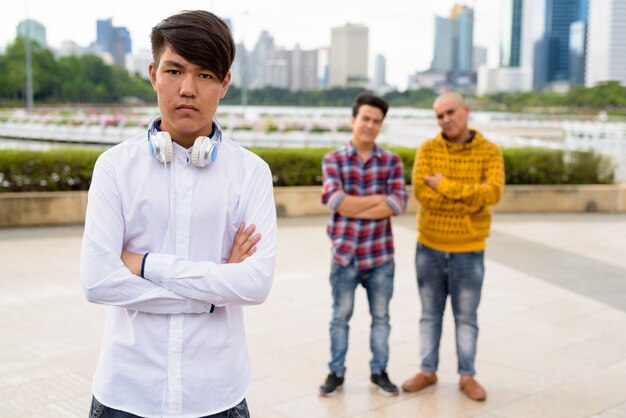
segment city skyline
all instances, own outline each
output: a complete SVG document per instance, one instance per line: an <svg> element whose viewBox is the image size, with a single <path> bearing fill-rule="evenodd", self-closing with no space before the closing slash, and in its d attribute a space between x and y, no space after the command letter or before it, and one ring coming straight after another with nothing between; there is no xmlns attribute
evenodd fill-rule
<svg viewBox="0 0 626 418"><path fill-rule="evenodd" d="M11 8L0 16L0 47L4 47L14 40L18 23L25 18L35 19L46 27L48 46L58 49L63 41L71 40L85 47L96 40L96 20L111 18L114 25L127 27L130 33L134 52L149 47L149 32L151 27L161 19L182 9L205 8L232 22L234 38L238 42L243 38L248 49L254 46L262 30L267 30L275 39L276 44L288 48L294 48L296 44L302 49L324 48L330 46L331 28L349 23L359 23L367 26L370 32L369 76L373 78L374 58L381 53L387 61L387 82L401 89L405 89L409 75L426 69L430 66L433 54L434 21L436 16L447 16L455 3L465 4L475 8L475 21L474 44L489 48L488 64L495 65L498 59L498 24L494 25L500 12L498 5L486 0L462 1L457 2L450 0L440 2L389 0L385 9L364 6L354 0L332 3L328 0L316 1L318 12L303 12L301 8L287 1L269 0L261 5L249 0L238 1L236 5L225 0L203 1L186 1L174 6L152 8L144 1L122 3L118 0L92 5L86 11L84 4L73 0L60 0L54 4L41 0L27 0L28 9ZM72 9L80 9L81 20L71 23L63 18L63 14Z"/></svg>

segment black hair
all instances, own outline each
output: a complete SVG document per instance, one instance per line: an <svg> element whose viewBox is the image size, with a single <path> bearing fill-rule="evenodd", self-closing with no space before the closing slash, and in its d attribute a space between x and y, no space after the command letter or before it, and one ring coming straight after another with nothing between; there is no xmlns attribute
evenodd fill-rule
<svg viewBox="0 0 626 418"><path fill-rule="evenodd" d="M162 52L167 45L171 46L172 50L186 60L214 72L223 81L229 71L235 56L235 44L230 30L224 21L211 12L201 10L183 11L163 20L151 29L151 41L153 60L158 68Z"/></svg>
<svg viewBox="0 0 626 418"><path fill-rule="evenodd" d="M358 95L355 99L352 109L352 113L353 117L356 117L361 106L366 105L372 106L380 109L383 114L383 118L385 117L389 107L389 104L383 99L370 93L365 92Z"/></svg>

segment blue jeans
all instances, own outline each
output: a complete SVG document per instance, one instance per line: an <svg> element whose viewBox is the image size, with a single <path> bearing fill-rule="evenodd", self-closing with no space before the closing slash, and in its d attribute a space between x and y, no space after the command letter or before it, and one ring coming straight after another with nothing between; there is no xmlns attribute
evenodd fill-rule
<svg viewBox="0 0 626 418"><path fill-rule="evenodd" d="M393 279L395 267L393 260L371 269L356 271L351 263L346 268L333 261L331 267L330 281L332 289L333 304L332 319L330 324L331 358L329 369L342 377L346 370L344 363L348 347L349 331L349 322L353 313L355 289L360 284L366 289L369 305L369 309L372 320L371 324L370 347L373 356L370 365L371 373L378 374L386 368L389 355L388 340L390 332L389 315L389 303L393 293Z"/></svg>
<svg viewBox="0 0 626 418"><path fill-rule="evenodd" d="M459 374L473 376L478 334L477 311L480 302L484 271L484 251L450 253L438 251L418 243L416 253L416 265L419 293L422 306L422 313L420 321L421 367L423 371L434 372L438 369L440 340L442 331L442 322L447 296L450 295L455 324L456 346Z"/></svg>
<svg viewBox="0 0 626 418"><path fill-rule="evenodd" d="M90 411L89 418L142 418L136 415L108 407L102 404L93 396ZM246 400L244 399L239 404L228 410L215 414L203 417L201 418L250 418Z"/></svg>

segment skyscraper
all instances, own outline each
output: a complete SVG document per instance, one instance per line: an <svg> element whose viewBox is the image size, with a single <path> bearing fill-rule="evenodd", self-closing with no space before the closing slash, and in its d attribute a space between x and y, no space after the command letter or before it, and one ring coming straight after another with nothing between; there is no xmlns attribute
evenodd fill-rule
<svg viewBox="0 0 626 418"><path fill-rule="evenodd" d="M577 20L570 25L569 59L570 61L570 76L569 78L570 86L575 86L584 84L585 80L586 41L587 39L587 22L583 20Z"/></svg>
<svg viewBox="0 0 626 418"><path fill-rule="evenodd" d="M369 31L366 26L359 24L351 24L349 23L343 26L332 28L331 37L331 46L329 66L329 87L357 87L366 86L368 79L368 60L369 38Z"/></svg>
<svg viewBox="0 0 626 418"><path fill-rule="evenodd" d="M577 20L587 20L585 15L587 8L588 0L545 0L545 20L543 37L537 45L535 81L535 88L542 89L548 84L562 84L569 83L570 75L570 25Z"/></svg>
<svg viewBox="0 0 626 418"><path fill-rule="evenodd" d="M605 81L616 80L626 87L626 25L626 0L592 0L589 11L587 54L585 84L590 87Z"/></svg>
<svg viewBox="0 0 626 418"><path fill-rule="evenodd" d="M130 53L132 50L132 45L129 32L126 27L114 27L111 18L104 20L97 20L96 25L97 32L96 40L96 44L100 46L102 50L111 54L115 63L124 67L126 53Z"/></svg>
<svg viewBox="0 0 626 418"><path fill-rule="evenodd" d="M455 44L456 48L455 59L455 71L458 75L467 76L470 74L472 67L473 43L473 27L474 13L472 8L462 5L456 4L452 9L450 19L456 22Z"/></svg>
<svg viewBox="0 0 626 418"><path fill-rule="evenodd" d="M297 44L291 52L290 50L289 73L289 84L288 88L292 91L304 91L316 89L318 85L317 72L317 50L302 50Z"/></svg>
<svg viewBox="0 0 626 418"><path fill-rule="evenodd" d="M435 16L435 35L433 60L431 66L431 71L447 73L450 77L456 83L466 84L473 71L473 9L463 5L455 4L451 10L449 18Z"/></svg>
<svg viewBox="0 0 626 418"><path fill-rule="evenodd" d="M375 58L375 63L373 83L374 88L378 90L387 87L386 76L386 62L385 57L381 54L377 54Z"/></svg>
<svg viewBox="0 0 626 418"><path fill-rule="evenodd" d="M438 72L450 72L454 70L454 54L456 49L455 46L455 22L449 19L439 16L435 16L434 52L431 70Z"/></svg>
<svg viewBox="0 0 626 418"><path fill-rule="evenodd" d="M522 22L522 6L523 0L502 0L502 25L500 55L500 67L520 67Z"/></svg>
<svg viewBox="0 0 626 418"><path fill-rule="evenodd" d="M29 39L36 42L43 47L47 47L46 34L46 30L44 26L40 23L35 20L31 19L27 19L20 22L17 27L17 35L20 37Z"/></svg>
<svg viewBox="0 0 626 418"><path fill-rule="evenodd" d="M263 30L260 34L252 53L250 65L246 69L248 72L250 77L248 79L250 88L261 88L270 85L268 75L266 75L266 63L272 59L273 59L276 52L276 48L274 39L267 30Z"/></svg>

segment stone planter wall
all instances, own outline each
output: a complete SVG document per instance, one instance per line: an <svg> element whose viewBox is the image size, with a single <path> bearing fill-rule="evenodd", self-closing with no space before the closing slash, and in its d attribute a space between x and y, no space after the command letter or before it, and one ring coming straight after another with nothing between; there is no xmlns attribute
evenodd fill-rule
<svg viewBox="0 0 626 418"><path fill-rule="evenodd" d="M500 202L494 209L497 212L521 213L536 212L557 212L570 213L591 212L622 213L626 212L626 184L614 185L552 186L507 186ZM87 192L28 192L26 193L0 193L0 227L10 227L67 224L79 224L84 222L87 199ZM304 187L283 187L275 188L275 197L278 216L299 216L324 215L330 212L320 203L320 186L306 186ZM418 205L409 186L408 191L411 198L406 212L416 212Z"/></svg>

